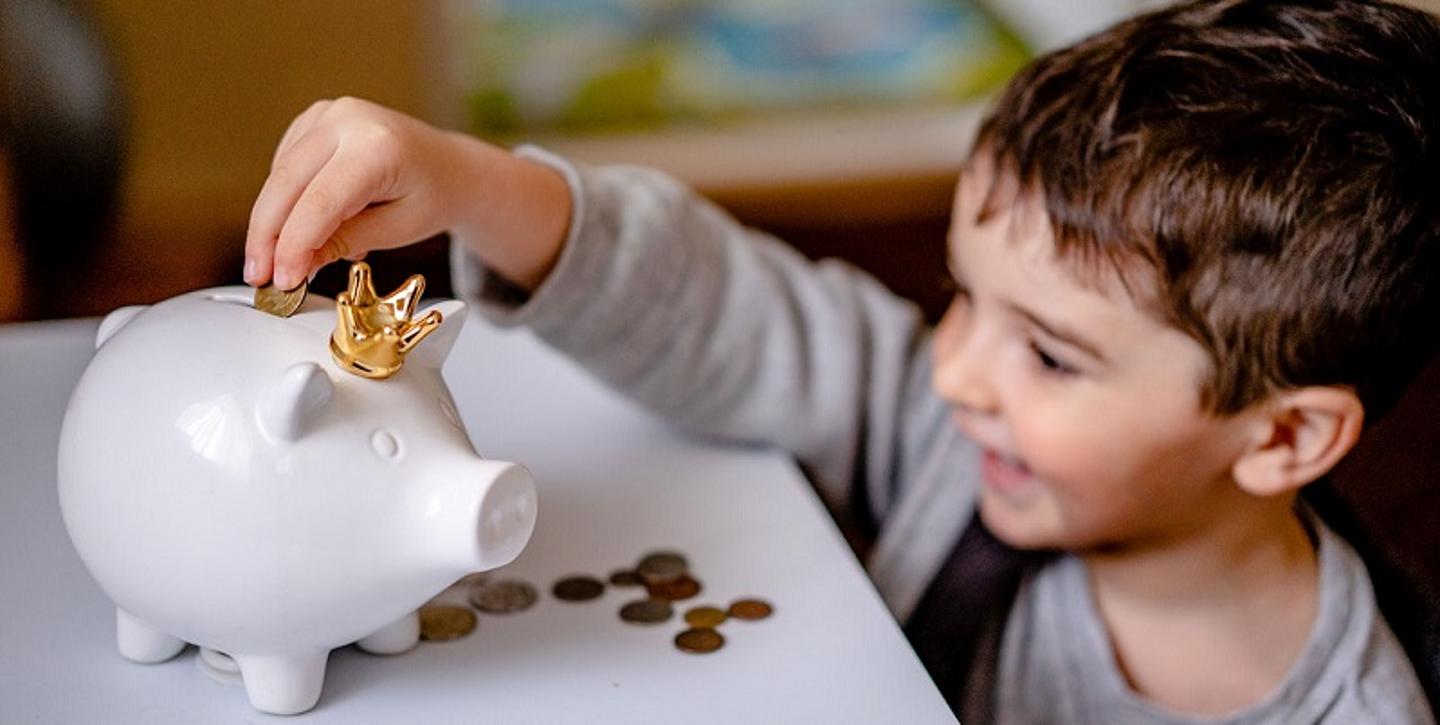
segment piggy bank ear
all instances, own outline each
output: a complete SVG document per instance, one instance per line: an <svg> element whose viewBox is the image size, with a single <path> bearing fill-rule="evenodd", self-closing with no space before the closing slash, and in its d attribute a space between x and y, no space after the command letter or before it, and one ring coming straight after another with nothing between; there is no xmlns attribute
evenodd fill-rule
<svg viewBox="0 0 1440 725"><path fill-rule="evenodd" d="M416 314L414 318L419 319L431 310L438 310L443 318L440 326L419 343L407 356L407 362L414 362L437 370L442 367L462 329L468 306L461 300L443 300Z"/></svg>
<svg viewBox="0 0 1440 725"><path fill-rule="evenodd" d="M328 403L332 396L334 387L332 382L319 365L313 362L303 362L290 366L262 392L257 403L257 418L264 433L274 439L294 442L299 439Z"/></svg>
<svg viewBox="0 0 1440 725"><path fill-rule="evenodd" d="M141 312L147 309L148 305L138 305L122 307L109 313L102 321L97 331L95 345L97 349L101 346L112 336Z"/></svg>

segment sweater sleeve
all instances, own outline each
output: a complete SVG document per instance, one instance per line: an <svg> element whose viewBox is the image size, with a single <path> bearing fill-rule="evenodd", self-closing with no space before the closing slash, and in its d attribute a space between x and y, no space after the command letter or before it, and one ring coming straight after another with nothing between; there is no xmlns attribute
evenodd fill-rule
<svg viewBox="0 0 1440 725"><path fill-rule="evenodd" d="M928 388L928 329L919 310L855 267L838 261L812 262L781 242L741 225L716 206L660 172L636 167L582 167L531 146L519 154L556 168L567 178L574 202L569 230L556 267L530 296L489 271L458 242L451 249L456 291L496 325L527 325L547 344L572 358L601 380L681 427L709 437L779 446L794 455L832 506L874 528L896 502L908 448L903 424L908 409L926 409L921 417L934 419Z"/></svg>

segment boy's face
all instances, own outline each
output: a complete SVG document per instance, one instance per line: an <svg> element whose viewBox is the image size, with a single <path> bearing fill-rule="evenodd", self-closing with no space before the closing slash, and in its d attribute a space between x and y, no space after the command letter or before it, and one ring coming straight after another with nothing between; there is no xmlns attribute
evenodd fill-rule
<svg viewBox="0 0 1440 725"><path fill-rule="evenodd" d="M1226 502L1241 494L1229 472L1247 444L1241 417L1216 417L1202 410L1198 391L1209 365L1202 347L1183 333L1160 323L1136 306L1117 282L1085 285L1056 253L1050 225L1036 199L1021 199L979 225L973 222L989 183L987 165L977 162L959 186L949 243L951 263L961 288L936 332L934 388L952 407L955 424L984 449L980 514L997 537L1021 548L1097 549L1159 542L1195 531L1224 513Z"/></svg>

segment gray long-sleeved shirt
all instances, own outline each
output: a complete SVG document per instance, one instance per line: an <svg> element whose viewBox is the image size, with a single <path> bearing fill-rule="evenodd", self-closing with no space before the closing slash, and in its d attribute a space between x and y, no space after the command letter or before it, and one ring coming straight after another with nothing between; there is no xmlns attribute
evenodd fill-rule
<svg viewBox="0 0 1440 725"><path fill-rule="evenodd" d="M795 455L832 507L872 524L879 533L867 569L897 619L907 619L972 515L978 491L978 449L949 423L948 408L929 388L929 330L917 309L862 272L839 261L811 262L787 246L747 228L662 173L634 167L581 168L537 148L520 152L565 174L575 203L571 225L556 267L533 295L525 295L486 270L457 243L452 250L456 291L497 324L530 326L546 343L579 362L595 376L678 425L706 436L776 445ZM1115 661L1079 558L1062 557L1025 579L1002 634L995 700L999 722L1213 723L1392 723L1433 722L1412 668L1376 607L1366 569L1349 545L1317 521L1321 606L1308 642L1283 683L1264 700L1226 718L1194 719L1170 712L1130 690Z"/></svg>

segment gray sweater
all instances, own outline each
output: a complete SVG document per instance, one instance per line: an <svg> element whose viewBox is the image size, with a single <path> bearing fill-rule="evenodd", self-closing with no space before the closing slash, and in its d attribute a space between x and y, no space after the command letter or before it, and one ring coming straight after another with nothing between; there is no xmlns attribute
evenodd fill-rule
<svg viewBox="0 0 1440 725"><path fill-rule="evenodd" d="M790 248L742 225L682 185L656 171L631 167L582 168L533 147L519 152L561 170L570 186L575 205L568 235L555 269L531 296L488 272L457 243L451 253L456 291L499 325L523 325L606 383L676 424L706 437L779 446L796 457L833 509L872 526L879 533L866 569L897 619L907 619L971 517L978 492L978 450L948 422L948 407L929 389L930 331L918 310L861 271L839 261L811 262ZM1432 721L1411 666L1376 608L1367 572L1352 548L1318 522L1320 593L1319 616L1300 658L1280 687L1264 700L1226 718L1201 721L1172 713L1130 691L1115 661L1079 558L1064 556L1025 579L1003 631L995 697L1000 722L1129 723L1403 723Z"/></svg>

